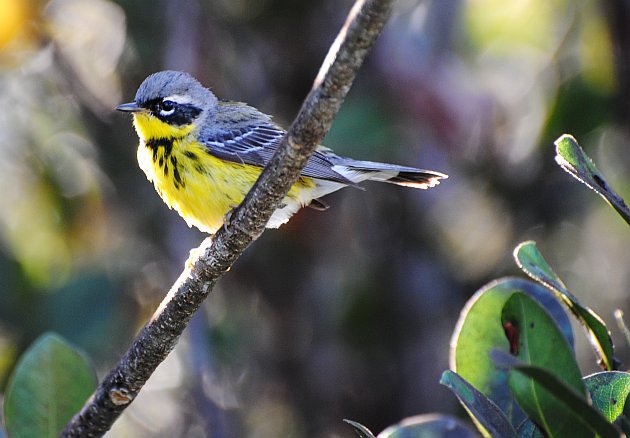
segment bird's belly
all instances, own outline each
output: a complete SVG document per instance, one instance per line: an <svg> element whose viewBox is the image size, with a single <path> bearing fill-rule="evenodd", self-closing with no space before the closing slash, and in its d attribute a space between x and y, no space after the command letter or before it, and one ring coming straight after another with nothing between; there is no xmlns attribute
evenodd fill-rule
<svg viewBox="0 0 630 438"><path fill-rule="evenodd" d="M138 162L149 180L153 182L157 191L165 203L181 215L189 226L195 226L202 231L213 234L221 227L228 212L241 203L245 196L257 179L262 169L260 167L229 162L217 158L202 150L203 146L189 148L186 153L173 148L168 155L162 147L155 152L150 148L141 145L138 149ZM283 202L291 207L293 213L312 199L307 194L315 184L309 179L301 178L292 188Z"/></svg>

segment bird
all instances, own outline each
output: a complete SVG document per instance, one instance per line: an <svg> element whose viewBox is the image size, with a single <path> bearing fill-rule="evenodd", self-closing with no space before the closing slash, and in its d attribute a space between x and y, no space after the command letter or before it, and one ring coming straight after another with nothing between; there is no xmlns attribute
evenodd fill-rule
<svg viewBox="0 0 630 438"><path fill-rule="evenodd" d="M190 74L182 71L167 70L151 74L140 84L133 102L118 105L116 110L132 114L134 127L139 138L137 158L140 167L168 207L177 211L187 224L212 235L222 226L232 209L239 205L255 182L264 167L270 160L286 131L272 121L272 117L245 103L219 99ZM356 160L337 155L327 147L319 146L308 161L297 180L267 223L266 228L277 228L304 206L322 210L328 207L321 197L347 186L356 186L364 180L380 181L410 187L425 189L435 186L448 175L440 172L377 162Z"/></svg>

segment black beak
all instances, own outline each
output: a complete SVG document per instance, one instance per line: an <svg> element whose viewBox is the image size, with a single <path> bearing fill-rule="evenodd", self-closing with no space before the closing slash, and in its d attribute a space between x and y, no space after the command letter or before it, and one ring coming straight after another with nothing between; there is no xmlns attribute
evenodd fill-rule
<svg viewBox="0 0 630 438"><path fill-rule="evenodd" d="M142 111L143 109L134 102L129 102L131 103L125 103L117 106L115 109L122 112L130 112L132 113Z"/></svg>

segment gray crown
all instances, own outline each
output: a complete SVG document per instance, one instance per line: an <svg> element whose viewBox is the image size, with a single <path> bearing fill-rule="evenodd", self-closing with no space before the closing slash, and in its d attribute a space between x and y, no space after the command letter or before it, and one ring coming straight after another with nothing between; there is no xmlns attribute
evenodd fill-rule
<svg viewBox="0 0 630 438"><path fill-rule="evenodd" d="M145 79L139 87L135 97L135 101L139 106L152 100L175 95L188 96L191 98L191 102L195 102L203 109L207 109L211 106L216 105L217 99L211 91L206 88L196 79L188 73L180 71L172 71L168 70L152 74Z"/></svg>

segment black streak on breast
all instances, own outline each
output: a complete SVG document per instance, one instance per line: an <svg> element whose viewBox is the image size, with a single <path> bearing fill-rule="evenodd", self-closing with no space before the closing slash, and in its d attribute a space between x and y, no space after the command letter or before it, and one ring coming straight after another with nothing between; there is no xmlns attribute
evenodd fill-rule
<svg viewBox="0 0 630 438"><path fill-rule="evenodd" d="M178 160L176 156L172 154L174 142L182 139L178 137L162 138L153 138L146 141L146 145L152 152L154 162L162 169L164 176L169 176L169 160L173 170L173 184L176 189L185 187L185 182L180 173ZM184 153L187 157L196 159L198 158L194 153L186 151ZM160 153L160 149L162 149L163 153Z"/></svg>

